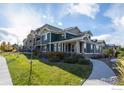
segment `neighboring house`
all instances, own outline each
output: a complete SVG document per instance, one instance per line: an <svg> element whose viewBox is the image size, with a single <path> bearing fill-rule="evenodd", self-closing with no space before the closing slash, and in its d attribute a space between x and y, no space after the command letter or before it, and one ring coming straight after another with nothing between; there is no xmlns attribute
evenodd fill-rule
<svg viewBox="0 0 124 93"><path fill-rule="evenodd" d="M82 32L78 27L72 27L64 29L62 29L52 26L48 24L43 25L41 28L36 29L35 31L31 31L31 33L26 37L28 38L24 39L23 44L24 49L29 49L30 51L33 47L34 50L34 48L39 50L40 51L45 52L49 52L54 51L54 52L58 51L59 52L76 53L91 54L101 54L103 51L103 47L105 47L105 42L103 41L93 40L91 39L92 35L93 34L89 31Z"/></svg>
<svg viewBox="0 0 124 93"><path fill-rule="evenodd" d="M30 33L31 34L28 34L27 38L23 40L23 49L25 50L29 50L29 51L33 48L31 47L36 45L34 45L35 43L35 35L36 35L34 31L32 29Z"/></svg>
<svg viewBox="0 0 124 93"><path fill-rule="evenodd" d="M23 50L23 46L22 45L14 44L12 46L16 51L20 51Z"/></svg>

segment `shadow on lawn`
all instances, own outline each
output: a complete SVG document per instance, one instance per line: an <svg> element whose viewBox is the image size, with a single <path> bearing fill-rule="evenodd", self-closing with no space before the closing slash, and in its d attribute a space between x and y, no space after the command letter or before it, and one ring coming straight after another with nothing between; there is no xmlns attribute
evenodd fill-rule
<svg viewBox="0 0 124 93"><path fill-rule="evenodd" d="M38 58L39 57L34 57L34 55L32 59L34 60L38 60L44 63L45 64L52 66L55 66L60 68L61 69L66 71L79 77L84 79L85 77L85 79L88 78L92 68L91 64L90 66L88 65L83 65L75 64L71 64L60 62L48 62L47 60L47 62L43 60ZM29 54L24 54L29 60L31 57L31 55Z"/></svg>

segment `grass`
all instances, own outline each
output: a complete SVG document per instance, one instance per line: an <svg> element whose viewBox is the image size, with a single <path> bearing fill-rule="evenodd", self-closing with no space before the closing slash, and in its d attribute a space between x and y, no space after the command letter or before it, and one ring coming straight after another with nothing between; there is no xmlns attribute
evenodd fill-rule
<svg viewBox="0 0 124 93"><path fill-rule="evenodd" d="M118 58L117 67L119 69L117 69L119 73L119 80L118 85L124 85L124 58L120 58L119 60Z"/></svg>
<svg viewBox="0 0 124 93"><path fill-rule="evenodd" d="M36 58L34 59L33 60L33 68L31 85L80 85L81 83L80 81L84 82L89 75L91 71L91 66L87 65L72 64L64 63L47 62L43 62ZM30 64L29 66L30 59L29 61L28 57L23 54L18 55L18 57L17 58L17 54L13 54L3 53L2 55L6 58L8 66L12 79L13 84L16 85L28 85L29 75L29 70Z"/></svg>

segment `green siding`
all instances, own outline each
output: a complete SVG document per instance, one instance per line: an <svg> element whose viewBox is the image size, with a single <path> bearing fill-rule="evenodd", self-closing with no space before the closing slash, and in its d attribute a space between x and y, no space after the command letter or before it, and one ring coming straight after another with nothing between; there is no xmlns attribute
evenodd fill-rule
<svg viewBox="0 0 124 93"><path fill-rule="evenodd" d="M54 49L54 44L51 44L51 50L53 53Z"/></svg>
<svg viewBox="0 0 124 93"><path fill-rule="evenodd" d="M58 42L56 45L56 51L58 51Z"/></svg>
<svg viewBox="0 0 124 93"><path fill-rule="evenodd" d="M66 39L71 39L75 37L77 36L75 35L73 35L69 33L66 33Z"/></svg>
<svg viewBox="0 0 124 93"><path fill-rule="evenodd" d="M59 34L51 33L51 42L53 42L63 40L63 38L61 34Z"/></svg>
<svg viewBox="0 0 124 93"><path fill-rule="evenodd" d="M102 46L98 46L99 48L97 50L96 45L97 44L92 44L93 46L91 50L91 44L90 43L86 43L86 48L84 50L85 53L102 53L102 48L100 51L100 47Z"/></svg>
<svg viewBox="0 0 124 93"><path fill-rule="evenodd" d="M45 50L49 51L49 44L47 44L47 49Z"/></svg>
<svg viewBox="0 0 124 93"><path fill-rule="evenodd" d="M93 53L95 53L95 45L93 43Z"/></svg>
<svg viewBox="0 0 124 93"><path fill-rule="evenodd" d="M87 43L86 45L87 51L86 49L87 53L89 53L91 52L91 44Z"/></svg>

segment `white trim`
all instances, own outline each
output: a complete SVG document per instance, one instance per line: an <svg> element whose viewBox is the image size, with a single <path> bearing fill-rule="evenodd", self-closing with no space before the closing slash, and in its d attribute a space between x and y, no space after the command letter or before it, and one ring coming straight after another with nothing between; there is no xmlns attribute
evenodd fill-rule
<svg viewBox="0 0 124 93"><path fill-rule="evenodd" d="M86 43L84 43L84 49L86 49Z"/></svg>
<svg viewBox="0 0 124 93"><path fill-rule="evenodd" d="M96 46L96 50L99 50L99 46L97 44Z"/></svg>
<svg viewBox="0 0 124 93"><path fill-rule="evenodd" d="M62 43L58 43L58 50L60 53L61 44Z"/></svg>
<svg viewBox="0 0 124 93"><path fill-rule="evenodd" d="M66 39L66 33L64 33L64 39Z"/></svg>
<svg viewBox="0 0 124 93"><path fill-rule="evenodd" d="M45 36L44 40L47 40L48 36L47 38L48 33L45 33Z"/></svg>
<svg viewBox="0 0 124 93"><path fill-rule="evenodd" d="M83 41L86 36L89 42L91 39L88 37L91 35L87 34L86 34L82 37Z"/></svg>
<svg viewBox="0 0 124 93"><path fill-rule="evenodd" d="M91 49L93 49L93 44L91 44Z"/></svg>
<svg viewBox="0 0 124 93"><path fill-rule="evenodd" d="M69 33L70 34L78 36L77 35L77 34L66 31L65 33Z"/></svg>
<svg viewBox="0 0 124 93"><path fill-rule="evenodd" d="M101 53L88 53L84 52L84 54L103 54Z"/></svg>
<svg viewBox="0 0 124 93"><path fill-rule="evenodd" d="M50 39L49 50L51 53L51 31L50 34Z"/></svg>

